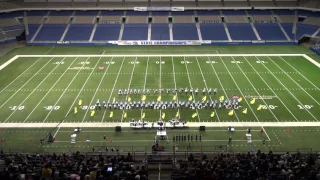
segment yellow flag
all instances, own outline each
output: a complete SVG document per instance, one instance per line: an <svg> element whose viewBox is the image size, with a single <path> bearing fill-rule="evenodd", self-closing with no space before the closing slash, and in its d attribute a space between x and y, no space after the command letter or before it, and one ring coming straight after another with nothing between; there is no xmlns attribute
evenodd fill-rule
<svg viewBox="0 0 320 180"><path fill-rule="evenodd" d="M142 113L142 119L146 118L145 117L145 113Z"/></svg>
<svg viewBox="0 0 320 180"><path fill-rule="evenodd" d="M259 112L262 108L262 105L259 105L257 109Z"/></svg>
<svg viewBox="0 0 320 180"><path fill-rule="evenodd" d="M115 101L115 96L113 99L113 104Z"/></svg>
<svg viewBox="0 0 320 180"><path fill-rule="evenodd" d="M74 113L75 115L78 111L77 112L77 107L74 107Z"/></svg>
<svg viewBox="0 0 320 180"><path fill-rule="evenodd" d="M109 117L112 118L113 116L113 111L111 111Z"/></svg>
<svg viewBox="0 0 320 180"><path fill-rule="evenodd" d="M173 97L173 101L176 101L177 97L175 94Z"/></svg>
<svg viewBox="0 0 320 180"><path fill-rule="evenodd" d="M202 101L206 101L207 97L205 96L203 96L202 99Z"/></svg>
<svg viewBox="0 0 320 180"><path fill-rule="evenodd" d="M95 111L93 109L91 112L91 117L93 117L95 113Z"/></svg>
<svg viewBox="0 0 320 180"><path fill-rule="evenodd" d="M191 95L188 100L191 101L193 101L191 100L193 99Z"/></svg>
<svg viewBox="0 0 320 180"><path fill-rule="evenodd" d="M228 112L229 117L230 116L233 116L234 112L234 110L232 110Z"/></svg>
<svg viewBox="0 0 320 180"><path fill-rule="evenodd" d="M162 114L161 118L164 119L165 119L165 115L166 117L165 113L162 113Z"/></svg>
<svg viewBox="0 0 320 180"><path fill-rule="evenodd" d="M179 112L176 112L176 113L175 117L178 118L179 116Z"/></svg>
<svg viewBox="0 0 320 180"><path fill-rule="evenodd" d="M242 112L243 114L247 114L247 108L245 108Z"/></svg>
<svg viewBox="0 0 320 180"><path fill-rule="evenodd" d="M146 100L146 95L143 95L141 100L144 101Z"/></svg>
<svg viewBox="0 0 320 180"><path fill-rule="evenodd" d="M157 101L161 101L161 96L158 96Z"/></svg>
<svg viewBox="0 0 320 180"><path fill-rule="evenodd" d="M242 98L241 96L238 100L238 102L242 102Z"/></svg>
<svg viewBox="0 0 320 180"><path fill-rule="evenodd" d="M124 113L123 118L127 118L127 113Z"/></svg>
<svg viewBox="0 0 320 180"><path fill-rule="evenodd" d="M255 104L255 100L257 99L253 98L250 102L250 104Z"/></svg>
<svg viewBox="0 0 320 180"><path fill-rule="evenodd" d="M80 99L78 104L79 104L80 107L82 104L82 100Z"/></svg>
<svg viewBox="0 0 320 180"><path fill-rule="evenodd" d="M128 97L127 100L129 103L131 101L131 97Z"/></svg>
<svg viewBox="0 0 320 180"><path fill-rule="evenodd" d="M216 112L212 112L210 116L212 119L214 117L215 113Z"/></svg>
<svg viewBox="0 0 320 180"><path fill-rule="evenodd" d="M197 115L197 113L193 113L192 116L192 118L195 118Z"/></svg>
<svg viewBox="0 0 320 180"><path fill-rule="evenodd" d="M224 96L222 96L218 99L221 101L224 101Z"/></svg>

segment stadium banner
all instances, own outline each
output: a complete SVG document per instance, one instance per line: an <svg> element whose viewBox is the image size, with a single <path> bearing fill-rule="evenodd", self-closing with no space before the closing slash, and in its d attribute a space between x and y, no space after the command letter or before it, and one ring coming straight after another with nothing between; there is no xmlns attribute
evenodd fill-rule
<svg viewBox="0 0 320 180"><path fill-rule="evenodd" d="M191 40L189 41L109 41L109 43L120 45L198 45L207 44L211 44L211 41L195 41L197 40L191 41Z"/></svg>
<svg viewBox="0 0 320 180"><path fill-rule="evenodd" d="M70 41L57 41L57 44L70 44Z"/></svg>
<svg viewBox="0 0 320 180"><path fill-rule="evenodd" d="M253 40L252 43L255 44L262 44L266 42L265 40Z"/></svg>
<svg viewBox="0 0 320 180"><path fill-rule="evenodd" d="M134 11L184 11L184 7L134 7Z"/></svg>

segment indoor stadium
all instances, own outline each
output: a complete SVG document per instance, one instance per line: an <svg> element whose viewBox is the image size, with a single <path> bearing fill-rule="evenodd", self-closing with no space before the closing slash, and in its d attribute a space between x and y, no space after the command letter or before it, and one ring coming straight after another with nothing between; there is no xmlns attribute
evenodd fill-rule
<svg viewBox="0 0 320 180"><path fill-rule="evenodd" d="M0 180L103 180L234 180L287 180L315 180L320 178L320 141L317 137L320 133L320 0L0 0Z"/></svg>

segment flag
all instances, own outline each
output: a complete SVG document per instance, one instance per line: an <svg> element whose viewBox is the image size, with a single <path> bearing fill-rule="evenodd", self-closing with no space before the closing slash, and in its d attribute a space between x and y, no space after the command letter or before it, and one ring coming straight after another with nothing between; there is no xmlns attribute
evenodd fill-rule
<svg viewBox="0 0 320 180"><path fill-rule="evenodd" d="M115 101L115 96L113 99L113 104Z"/></svg>
<svg viewBox="0 0 320 180"><path fill-rule="evenodd" d="M175 117L178 118L179 116L179 112L176 112L176 113Z"/></svg>
<svg viewBox="0 0 320 180"><path fill-rule="evenodd" d="M221 101L224 101L224 96L222 96L218 99Z"/></svg>
<svg viewBox="0 0 320 180"><path fill-rule="evenodd" d="M242 98L241 96L238 100L238 102L242 102Z"/></svg>
<svg viewBox="0 0 320 180"><path fill-rule="evenodd" d="M195 118L197 115L197 113L193 113L192 116L192 118Z"/></svg>
<svg viewBox="0 0 320 180"><path fill-rule="evenodd" d="M111 111L109 117L112 118L113 116L113 111Z"/></svg>
<svg viewBox="0 0 320 180"><path fill-rule="evenodd" d="M255 104L255 98L253 98L250 102L250 104Z"/></svg>
<svg viewBox="0 0 320 180"><path fill-rule="evenodd" d="M79 104L80 107L82 104L82 100L80 99L78 104Z"/></svg>
<svg viewBox="0 0 320 180"><path fill-rule="evenodd" d="M127 100L129 103L131 101L131 97L128 97Z"/></svg>
<svg viewBox="0 0 320 180"><path fill-rule="evenodd" d="M146 100L146 95L143 95L141 100L144 101Z"/></svg>
<svg viewBox="0 0 320 180"><path fill-rule="evenodd" d="M91 117L93 117L95 113L95 111L93 109L91 112Z"/></svg>
<svg viewBox="0 0 320 180"><path fill-rule="evenodd" d="M228 112L229 117L230 116L233 116L234 112L234 110L232 110Z"/></svg>
<svg viewBox="0 0 320 180"><path fill-rule="evenodd" d="M203 96L202 99L202 101L206 101L207 97L205 96Z"/></svg>
<svg viewBox="0 0 320 180"><path fill-rule="evenodd" d="M123 118L127 118L127 113L124 113Z"/></svg>
<svg viewBox="0 0 320 180"><path fill-rule="evenodd" d="M74 107L74 113L75 115L78 111L77 112L77 107Z"/></svg>
<svg viewBox="0 0 320 180"><path fill-rule="evenodd" d="M193 101L191 100L193 99L191 95L188 100L191 101Z"/></svg>
<svg viewBox="0 0 320 180"><path fill-rule="evenodd" d="M161 118L164 119L165 119L165 113L162 113L162 114Z"/></svg>
<svg viewBox="0 0 320 180"><path fill-rule="evenodd" d="M176 101L177 97L175 94L173 97L173 101Z"/></svg>
<svg viewBox="0 0 320 180"><path fill-rule="evenodd" d="M214 117L215 113L216 112L212 112L210 116L212 119Z"/></svg>
<svg viewBox="0 0 320 180"><path fill-rule="evenodd" d="M243 114L247 114L247 108L245 108L242 112Z"/></svg>
<svg viewBox="0 0 320 180"><path fill-rule="evenodd" d="M158 96L157 101L161 101L161 96Z"/></svg>
<svg viewBox="0 0 320 180"><path fill-rule="evenodd" d="M143 120L145 117L145 113L142 113L142 116L141 116Z"/></svg>
<svg viewBox="0 0 320 180"><path fill-rule="evenodd" d="M262 108L262 105L259 105L257 109L259 112Z"/></svg>

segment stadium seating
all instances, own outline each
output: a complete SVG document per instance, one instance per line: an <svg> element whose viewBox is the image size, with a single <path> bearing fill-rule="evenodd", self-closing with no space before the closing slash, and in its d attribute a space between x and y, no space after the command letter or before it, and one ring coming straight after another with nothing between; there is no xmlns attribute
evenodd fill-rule
<svg viewBox="0 0 320 180"><path fill-rule="evenodd" d="M122 40L147 40L148 38L148 24L125 24L123 32Z"/></svg>
<svg viewBox="0 0 320 180"><path fill-rule="evenodd" d="M94 25L92 24L71 24L69 29L64 39L66 41L88 41L90 38L93 28Z"/></svg>
<svg viewBox="0 0 320 180"><path fill-rule="evenodd" d="M31 40L35 34L38 29L40 25L41 24L29 24L28 27L29 31L29 35L26 36L27 41Z"/></svg>
<svg viewBox="0 0 320 180"><path fill-rule="evenodd" d="M37 35L35 39L35 41L59 41L62 36L63 32L64 32L67 25L65 24L44 24L40 31Z"/></svg>
<svg viewBox="0 0 320 180"><path fill-rule="evenodd" d="M202 35L202 39L205 40L228 40L228 38L224 27L222 23L201 23L200 26L201 33Z"/></svg>
<svg viewBox="0 0 320 180"><path fill-rule="evenodd" d="M266 40L287 40L287 39L277 23L255 23L255 27L257 30L261 38L261 39Z"/></svg>
<svg viewBox="0 0 320 180"><path fill-rule="evenodd" d="M294 40L295 38L295 37L292 31L293 29L293 23L281 23L282 26L285 31L289 37L290 39Z"/></svg>
<svg viewBox="0 0 320 180"><path fill-rule="evenodd" d="M173 35L173 39L176 40L199 40L197 29L195 24L187 24L181 23L179 24L173 24L173 29L172 27Z"/></svg>
<svg viewBox="0 0 320 180"><path fill-rule="evenodd" d="M319 27L319 26L312 25L306 24L302 24L298 23L297 26L297 30L296 35L298 40L299 39L304 35L312 35L316 32Z"/></svg>
<svg viewBox="0 0 320 180"><path fill-rule="evenodd" d="M227 23L228 29L232 40L257 40L257 38L254 33L254 32L249 23Z"/></svg>
<svg viewBox="0 0 320 180"><path fill-rule="evenodd" d="M99 24L97 27L95 34L93 38L93 41L102 41L111 40L115 41L118 40L121 27L121 24Z"/></svg>
<svg viewBox="0 0 320 180"><path fill-rule="evenodd" d="M169 29L169 25L166 23L160 23L156 24L152 24L151 29L151 40L170 40Z"/></svg>

